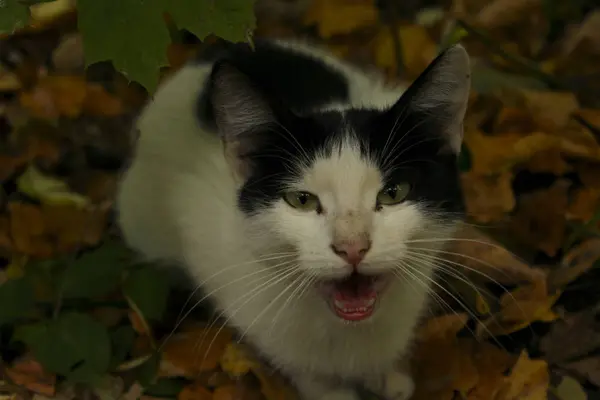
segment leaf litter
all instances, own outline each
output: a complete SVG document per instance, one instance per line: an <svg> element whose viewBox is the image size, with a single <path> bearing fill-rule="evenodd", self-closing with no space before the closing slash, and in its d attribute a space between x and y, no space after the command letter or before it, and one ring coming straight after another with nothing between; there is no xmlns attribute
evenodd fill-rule
<svg viewBox="0 0 600 400"><path fill-rule="evenodd" d="M410 364L418 386L412 399L441 400L591 399L600 392L599 266L600 262L600 131L598 8L542 0L458 0L421 9L407 5L396 9L372 0L290 1L290 12L280 19L259 12L255 34L268 37L307 36L360 66L377 66L391 83L405 83L417 77L444 44L462 40L473 60L473 87L465 128L465 145L461 161L461 180L469 220L444 255L451 274L440 274L443 287L418 331ZM90 2L80 2L80 31L77 27L75 1L61 0L33 5L8 0L0 18L0 141L0 178L2 182L0 221L0 250L4 267L0 268L0 354L0 396L12 399L180 399L289 399L295 396L289 383L236 337L236 333L210 322L210 313L192 313L176 331L186 296L169 285L162 272L141 262L120 243L111 214L118 172L130 153L135 136L130 133L131 122L155 88L189 59L221 39L243 40L254 23L247 5L201 20L187 21L185 2L174 4L166 18L155 8L123 10L135 22L112 30L92 20ZM138 22L147 27L143 35L126 36L126 29L136 29ZM114 38L98 40L108 30ZM176 21L189 30L177 32ZM260 0L263 11L272 0ZM139 52L150 57L134 59ZM122 7L113 0L107 6Z"/></svg>

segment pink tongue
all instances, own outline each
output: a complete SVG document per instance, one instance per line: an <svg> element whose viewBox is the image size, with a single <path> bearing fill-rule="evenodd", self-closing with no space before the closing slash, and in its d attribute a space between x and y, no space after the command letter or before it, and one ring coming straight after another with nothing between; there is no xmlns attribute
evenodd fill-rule
<svg viewBox="0 0 600 400"><path fill-rule="evenodd" d="M377 294L370 278L356 275L351 277L344 281L334 284L333 301L333 307L337 315L345 320L356 321L368 318L372 314Z"/></svg>

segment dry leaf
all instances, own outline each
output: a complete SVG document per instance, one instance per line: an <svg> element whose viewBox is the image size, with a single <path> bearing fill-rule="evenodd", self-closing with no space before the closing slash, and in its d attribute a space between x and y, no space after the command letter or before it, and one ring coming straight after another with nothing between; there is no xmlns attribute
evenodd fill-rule
<svg viewBox="0 0 600 400"><path fill-rule="evenodd" d="M479 230L469 225L464 225L456 235L456 239L451 242L447 256L449 260L464 266L465 272L473 279L479 277L494 281L500 284L516 284L526 282L534 282L545 278L546 274L543 270L531 267L497 242Z"/></svg>
<svg viewBox="0 0 600 400"><path fill-rule="evenodd" d="M528 326L533 322L538 321L550 322L555 320L560 317L551 309L560 295L560 291L549 292L546 282L543 278L528 285L522 286L510 292L503 294L500 300L501 310L485 320L479 321L476 331L478 337L485 337L503 335L515 332Z"/></svg>
<svg viewBox="0 0 600 400"><path fill-rule="evenodd" d="M570 184L569 180L557 180L550 188L522 195L519 200L516 214L511 222L511 230L520 241L543 251L550 256L554 256L562 246L566 230L565 211L568 205L568 191Z"/></svg>
<svg viewBox="0 0 600 400"><path fill-rule="evenodd" d="M44 370L42 366L29 355L26 355L13 363L10 367L3 368L6 374L14 384L24 387L30 391L51 397L56 394L56 375L50 373Z"/></svg>
<svg viewBox="0 0 600 400"><path fill-rule="evenodd" d="M203 325L196 325L187 327L170 338L163 347L163 355L160 368L159 376L172 376L172 370L180 371L181 376L192 378L202 372L215 369L219 364L221 358L232 338L232 334L229 329L207 328Z"/></svg>
<svg viewBox="0 0 600 400"><path fill-rule="evenodd" d="M49 76L41 79L33 90L21 93L20 98L21 104L35 116L44 119L55 119L62 115L73 118L80 115L87 92L87 84L84 77L80 76Z"/></svg>
<svg viewBox="0 0 600 400"><path fill-rule="evenodd" d="M549 273L547 280L549 288L562 288L572 282L594 266L600 259L600 238L591 238L582 243L575 248L570 250L563 258L560 267L553 270Z"/></svg>
<svg viewBox="0 0 600 400"><path fill-rule="evenodd" d="M506 214L514 208L515 204L514 194L512 188L512 182L513 176L511 172L504 172L498 175L481 175L471 172L461 174L461 179L465 204L469 216L482 223L496 222L505 218Z"/></svg>
<svg viewBox="0 0 600 400"><path fill-rule="evenodd" d="M326 1L313 1L304 18L305 25L316 25L318 30L319 36L326 39L336 35L347 34L362 28L369 27L375 25L378 19L378 11L373 0L330 0Z"/></svg>
<svg viewBox="0 0 600 400"><path fill-rule="evenodd" d="M475 23L487 29L493 29L503 27L511 24L524 17L522 15L527 15L532 11L540 7L542 0L496 0L487 4L478 14L475 18Z"/></svg>
<svg viewBox="0 0 600 400"><path fill-rule="evenodd" d="M507 379L506 385L500 393L496 396L496 400L520 400L524 399L533 400L547 400L547 393L549 382L549 376L547 363L542 360L531 360L524 350L520 356Z"/></svg>
<svg viewBox="0 0 600 400"><path fill-rule="evenodd" d="M213 394L208 389L203 386L199 384L194 383L187 386L177 395L177 400L213 400Z"/></svg>
<svg viewBox="0 0 600 400"><path fill-rule="evenodd" d="M575 220L583 222L588 222L594 217L600 208L600 187L582 187L575 191L569 205L566 216L570 220Z"/></svg>
<svg viewBox="0 0 600 400"><path fill-rule="evenodd" d="M425 27L418 25L400 26L397 33L392 32L389 28L385 27L382 28L375 39L375 61L376 65L388 71L392 77L397 73L397 62L398 60L392 36L394 34L398 35L402 52L403 67L409 78L416 78L436 56L438 52L437 46L430 36Z"/></svg>
<svg viewBox="0 0 600 400"><path fill-rule="evenodd" d="M549 333L541 339L540 348L544 354L544 358L551 364L559 365L563 365L574 359L583 357L600 347L600 335L597 334L600 330L600 322L597 318L600 307L596 306L589 309L573 314L568 315L564 318L554 323ZM567 347L565 343L569 344Z"/></svg>

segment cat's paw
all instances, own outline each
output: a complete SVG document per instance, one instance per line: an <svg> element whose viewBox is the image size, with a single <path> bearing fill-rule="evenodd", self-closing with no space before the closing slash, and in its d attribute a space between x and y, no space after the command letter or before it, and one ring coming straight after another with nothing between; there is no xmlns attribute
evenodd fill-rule
<svg viewBox="0 0 600 400"><path fill-rule="evenodd" d="M382 393L387 400L408 400L412 395L414 391L414 382L410 376L398 371L394 371L387 374L384 379L384 385Z"/></svg>
<svg viewBox="0 0 600 400"><path fill-rule="evenodd" d="M367 388L386 399L387 400L409 400L414 391L414 382L410 376L400 371L392 371L382 376L381 376L376 379L369 379L366 383Z"/></svg>

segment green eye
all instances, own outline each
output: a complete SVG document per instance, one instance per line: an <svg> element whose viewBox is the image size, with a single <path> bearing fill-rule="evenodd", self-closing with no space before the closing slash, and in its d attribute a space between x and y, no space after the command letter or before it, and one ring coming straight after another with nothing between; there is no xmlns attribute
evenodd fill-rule
<svg viewBox="0 0 600 400"><path fill-rule="evenodd" d="M320 202L317 196L310 193L301 191L295 192L288 192L283 195L283 199L292 207L304 211L314 211L321 212L321 207Z"/></svg>
<svg viewBox="0 0 600 400"><path fill-rule="evenodd" d="M395 205L400 203L404 201L408 195L410 191L410 184L406 183L402 183L398 184L394 184L387 186L378 193L377 198L377 205Z"/></svg>

